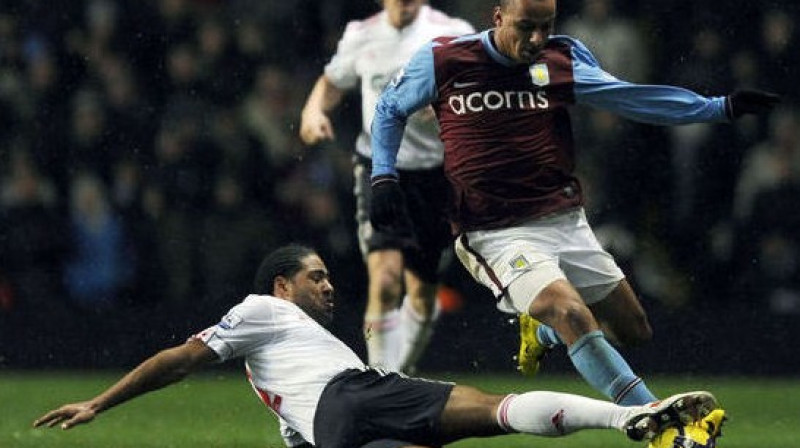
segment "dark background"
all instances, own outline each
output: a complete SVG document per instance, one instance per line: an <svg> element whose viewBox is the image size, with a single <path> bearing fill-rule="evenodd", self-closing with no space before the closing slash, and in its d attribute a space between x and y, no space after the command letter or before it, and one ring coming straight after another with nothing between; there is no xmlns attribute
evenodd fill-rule
<svg viewBox="0 0 800 448"><path fill-rule="evenodd" d="M305 149L297 138L300 110L348 20L364 18L380 9L373 1L153 0L100 0L72 2L6 0L0 6L0 369L130 367L164 345L176 344L209 325L245 295L263 253L292 240L316 246L329 263L340 301L335 331L360 354L364 353L360 332L367 282L355 238L349 155L360 124L358 95L352 93L334 115L338 142ZM590 197L586 207L600 239L615 254L640 294L656 331L653 343L624 352L638 371L794 375L799 367L800 313L800 137L798 133L798 7L795 1L691 1L607 2L608 16L590 12L604 1L560 1L559 31L581 37L609 72L634 82L675 84L708 95L723 95L744 86L781 92L784 105L768 117L749 118L730 125L703 125L675 129L633 124L602 113L576 108L574 125L579 142L579 171ZM419 366L424 370L511 371L517 346L516 325L494 309L492 298L454 263L444 267L443 282L453 288L454 306L442 317L431 347ZM474 0L433 1L431 5L467 19L479 30L489 26L490 3ZM566 356L556 350L544 370L571 370Z"/></svg>

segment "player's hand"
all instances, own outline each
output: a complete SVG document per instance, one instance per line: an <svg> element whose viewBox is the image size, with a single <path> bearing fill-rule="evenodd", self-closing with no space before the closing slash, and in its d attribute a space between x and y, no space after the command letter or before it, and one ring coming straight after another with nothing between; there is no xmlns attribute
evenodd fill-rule
<svg viewBox="0 0 800 448"><path fill-rule="evenodd" d="M88 401L86 402L68 404L51 411L34 421L33 426L38 427L43 426L52 427L60 423L63 430L69 429L76 425L87 423L93 420L97 413Z"/></svg>
<svg viewBox="0 0 800 448"><path fill-rule="evenodd" d="M372 226L376 231L388 231L397 232L398 229L404 229L408 220L404 194L399 184L397 177L390 175L383 175L372 179L371 188L371 198L369 206L369 213Z"/></svg>
<svg viewBox="0 0 800 448"><path fill-rule="evenodd" d="M756 90L738 90L729 95L726 100L726 111L730 119L736 119L746 114L759 114L768 112L774 108L781 100L780 96L773 93Z"/></svg>
<svg viewBox="0 0 800 448"><path fill-rule="evenodd" d="M333 140L335 137L332 124L326 114L317 110L304 110L301 117L300 133L300 137L303 142L308 145L313 145L326 140Z"/></svg>

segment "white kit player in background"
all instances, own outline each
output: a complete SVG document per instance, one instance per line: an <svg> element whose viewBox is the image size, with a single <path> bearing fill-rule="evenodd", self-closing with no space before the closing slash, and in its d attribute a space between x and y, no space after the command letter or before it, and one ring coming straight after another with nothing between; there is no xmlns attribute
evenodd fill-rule
<svg viewBox="0 0 800 448"><path fill-rule="evenodd" d="M438 126L431 109L423 110L409 117L396 163L408 201L406 225L382 232L374 231L368 219L369 179L371 169L370 128L379 95L419 48L436 37L461 35L474 32L473 27L463 20L450 17L419 0L382 0L383 10L367 19L348 23L335 53L312 89L302 113L300 135L305 144L312 145L335 138L332 124L328 115L340 102L344 92L360 86L362 129L355 145L354 168L359 244L366 262L369 280L364 326L368 360L371 365L401 371L411 371L427 344L438 312L436 300L439 262L451 239L444 209L447 188L442 170L443 146L438 135Z"/></svg>
<svg viewBox="0 0 800 448"><path fill-rule="evenodd" d="M357 355L325 328L332 321L334 308L334 289L324 262L312 248L291 244L275 250L264 259L256 275L253 293L231 309L219 323L195 335L182 345L161 351L143 362L112 386L88 401L63 405L35 420L34 426L56 426L66 429L91 421L100 413L140 395L176 382L205 365L236 358L244 358L248 377L258 396L279 419L283 439L287 446L301 448L387 448L440 446L467 437L482 437L521 432L546 436L563 436L579 430L592 428L621 430L633 441L649 440L667 428L695 421L704 416L717 404L709 392L680 394L647 406L626 407L584 397L554 392L529 392L520 394L490 395L471 387L389 373L366 367Z"/></svg>

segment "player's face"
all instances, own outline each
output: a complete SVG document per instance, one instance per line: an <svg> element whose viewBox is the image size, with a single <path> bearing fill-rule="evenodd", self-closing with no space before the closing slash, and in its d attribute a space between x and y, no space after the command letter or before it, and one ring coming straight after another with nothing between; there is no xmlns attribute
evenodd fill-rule
<svg viewBox="0 0 800 448"><path fill-rule="evenodd" d="M399 29L409 25L415 20L424 1L425 0L383 0L383 5L388 15L390 23L395 27Z"/></svg>
<svg viewBox="0 0 800 448"><path fill-rule="evenodd" d="M294 303L320 324L327 325L332 321L334 308L334 288L330 281L328 270L319 256L314 253L305 257L302 261L303 269L296 273L289 282L290 294Z"/></svg>
<svg viewBox="0 0 800 448"><path fill-rule="evenodd" d="M555 0L512 0L504 7L495 7L494 15L495 33L494 37L495 43L500 51L515 61L521 63L532 63L543 49L549 37L553 33L556 14L556 7Z"/></svg>

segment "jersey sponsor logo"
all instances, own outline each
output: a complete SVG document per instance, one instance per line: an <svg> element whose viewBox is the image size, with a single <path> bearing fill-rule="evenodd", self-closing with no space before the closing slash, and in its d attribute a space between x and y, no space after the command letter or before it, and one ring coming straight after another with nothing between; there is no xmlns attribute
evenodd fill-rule
<svg viewBox="0 0 800 448"><path fill-rule="evenodd" d="M218 324L218 326L226 330L230 330L236 327L240 323L242 322L242 317L234 313L229 313L228 315L224 316Z"/></svg>
<svg viewBox="0 0 800 448"><path fill-rule="evenodd" d="M458 115L488 111L507 110L526 110L545 109L549 107L549 101L547 94L544 90L528 91L501 91L490 90L485 92L474 92L465 94L451 95L448 99L448 104L453 112Z"/></svg>
<svg viewBox="0 0 800 448"><path fill-rule="evenodd" d="M548 85L550 81L549 71L547 65L543 63L539 63L533 65L529 67L529 73L531 77L532 83L537 86L542 87Z"/></svg>

